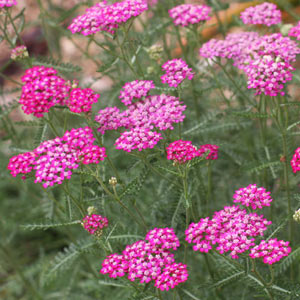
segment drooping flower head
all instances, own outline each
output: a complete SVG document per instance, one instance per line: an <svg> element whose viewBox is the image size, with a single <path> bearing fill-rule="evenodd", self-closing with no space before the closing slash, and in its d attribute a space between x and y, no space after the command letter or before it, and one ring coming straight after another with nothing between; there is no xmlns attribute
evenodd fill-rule
<svg viewBox="0 0 300 300"><path fill-rule="evenodd" d="M188 78L188 80L192 80L194 76L194 73L193 73L191 68L189 68L186 62L181 59L172 59L174 60L170 60L163 64L162 68L166 73L160 77L163 83L167 83L170 87L176 87L180 84L181 84L184 79Z"/></svg>
<svg viewBox="0 0 300 300"><path fill-rule="evenodd" d="M81 163L83 164L98 163L106 157L105 150L106 149L92 144L95 140L91 128L86 127L84 128L79 128L68 131L61 137L57 137L54 139L42 142L37 148L30 152L25 153L12 157L9 162L8 167L14 177L19 174L27 174L34 170L35 170L35 183L40 182L46 188L55 184L61 184L66 179L70 179L72 174L72 170L77 169ZM25 175L23 175L22 179L25 179Z"/></svg>
<svg viewBox="0 0 300 300"><path fill-rule="evenodd" d="M278 10L276 5L272 3L266 2L256 6L247 8L244 12L241 13L241 18L244 24L257 24L269 26L280 23L281 21L281 14L280 10Z"/></svg>
<svg viewBox="0 0 300 300"><path fill-rule="evenodd" d="M299 20L298 24L290 29L288 34L289 36L294 37L298 40L300 40L300 22Z"/></svg>
<svg viewBox="0 0 300 300"><path fill-rule="evenodd" d="M257 187L256 184L250 184L250 185L244 188L240 188L240 189L236 191L233 197L233 202L238 203L240 203L245 206L249 207L249 206L253 209L261 209L265 206L269 206L272 201L272 199L270 195L270 192L267 192L265 188L261 187Z"/></svg>
<svg viewBox="0 0 300 300"><path fill-rule="evenodd" d="M155 88L153 81L145 80L136 80L131 82L127 82L123 87L120 93L119 97L124 105L129 106L134 98L139 99L148 95L148 93L151 89Z"/></svg>
<svg viewBox="0 0 300 300"><path fill-rule="evenodd" d="M263 263L271 265L281 260L282 257L288 256L291 251L291 248L289 247L289 243L288 241L286 242L282 240L277 241L277 238L276 238L268 240L269 241L262 240L260 244L251 249L249 256L254 259L257 258L263 258Z"/></svg>
<svg viewBox="0 0 300 300"><path fill-rule="evenodd" d="M192 142L190 141L177 140L169 144L170 145L166 148L167 154L167 159L169 160L173 160L174 162L181 163L181 164L193 159L194 158L200 156L196 146L192 145Z"/></svg>
<svg viewBox="0 0 300 300"><path fill-rule="evenodd" d="M116 29L121 25L126 22L130 19L139 15L144 11L148 9L147 3L143 0L125 0L120 2L116 2L110 5L107 4L106 1L101 2L87 9L85 14L79 16L73 20L71 24L68 28L72 33L80 33L84 35L91 35L96 33L100 31L105 31L114 34Z"/></svg>
<svg viewBox="0 0 300 300"><path fill-rule="evenodd" d="M296 149L292 159L290 163L291 163L291 166L294 173L298 173L296 172L300 171L300 147Z"/></svg>
<svg viewBox="0 0 300 300"><path fill-rule="evenodd" d="M16 5L17 5L17 1L15 0L0 0L0 8L9 7Z"/></svg>
<svg viewBox="0 0 300 300"><path fill-rule="evenodd" d="M102 233L102 229L108 226L108 222L107 218L100 215L94 214L90 215L88 215L84 217L82 223L85 230L86 230L92 235L100 236Z"/></svg>
<svg viewBox="0 0 300 300"><path fill-rule="evenodd" d="M209 15L211 11L211 8L205 5L183 4L178 6L177 6L169 10L169 14L171 18L172 18L175 25L184 27L190 25L200 23L201 21L205 21L210 19Z"/></svg>

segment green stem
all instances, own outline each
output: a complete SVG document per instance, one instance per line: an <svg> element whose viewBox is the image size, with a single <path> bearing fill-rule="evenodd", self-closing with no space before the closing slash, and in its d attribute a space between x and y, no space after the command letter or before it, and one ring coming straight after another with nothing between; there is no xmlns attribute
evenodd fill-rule
<svg viewBox="0 0 300 300"><path fill-rule="evenodd" d="M70 193L68 185L68 184L67 180L63 186L64 191L67 193L74 203L79 210L82 216L84 217L86 215L85 211L75 197Z"/></svg>

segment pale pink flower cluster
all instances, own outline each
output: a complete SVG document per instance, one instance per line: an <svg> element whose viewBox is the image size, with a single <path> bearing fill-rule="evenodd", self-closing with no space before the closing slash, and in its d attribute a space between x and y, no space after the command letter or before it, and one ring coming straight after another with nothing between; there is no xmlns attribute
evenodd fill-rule
<svg viewBox="0 0 300 300"><path fill-rule="evenodd" d="M289 36L294 37L298 40L300 40L300 22L299 20L298 24L290 29L288 34Z"/></svg>
<svg viewBox="0 0 300 300"><path fill-rule="evenodd" d="M212 245L219 245L215 248L222 254L229 251L232 258L237 259L239 254L245 252L252 246L254 246L254 237L261 235L262 236L267 227L272 222L264 219L262 215L258 215L255 213L247 213L245 209L241 209L237 206L226 206L223 210L215 212L211 220L208 218L202 219L197 223L191 223L189 227L186 231L186 240L190 243L196 244L193 247L194 251L207 252L212 249Z"/></svg>
<svg viewBox="0 0 300 300"><path fill-rule="evenodd" d="M171 18L172 18L175 25L179 25L183 27L193 24L196 24L210 19L211 17L208 15L211 13L211 9L209 6L203 5L186 4L182 4L182 5L177 6L169 10L169 14Z"/></svg>
<svg viewBox="0 0 300 300"><path fill-rule="evenodd" d="M275 238L267 241L263 240L262 240L260 244L251 249L249 256L254 259L257 258L263 258L263 263L271 265L281 260L282 257L288 256L291 251L291 248L289 247L289 243L288 241L286 242L282 240L278 240Z"/></svg>
<svg viewBox="0 0 300 300"><path fill-rule="evenodd" d="M97 129L100 133L104 134L106 130L115 130L121 127L123 127L130 130L121 134L115 144L117 149L121 149L128 152L137 149L140 151L147 148L153 148L158 142L162 138L161 134L152 129L156 128L160 130L174 129L173 124L181 122L184 120L183 110L187 107L181 103L179 99L173 96L163 94L159 95L146 96L145 99L133 104L129 105L126 110L122 112L116 107L108 107L99 111L95 119L101 126Z"/></svg>
<svg viewBox="0 0 300 300"><path fill-rule="evenodd" d="M100 31L105 31L114 34L116 29L124 23L125 23L130 19L139 15L144 11L148 9L147 1L142 0L125 0L120 2L116 2L110 5L108 5L106 1L101 2L87 9L85 14L79 16L74 19L68 28L72 33L80 33L84 35L91 35L96 33Z"/></svg>
<svg viewBox="0 0 300 300"><path fill-rule="evenodd" d="M162 65L162 69L166 72L165 74L161 76L161 80L163 83L167 83L170 87L176 87L180 84L181 84L184 79L188 78L188 80L192 80L194 76L194 73L193 73L191 68L189 68L186 62L181 59L174 59L168 61Z"/></svg>
<svg viewBox="0 0 300 300"><path fill-rule="evenodd" d="M140 240L130 245L127 245L121 256L115 253L110 255L103 261L101 270L99 271L103 274L108 274L112 278L127 276L129 280L133 281L137 279L142 283L147 283L154 279L155 283L155 287L162 290L168 290L187 280L188 275L186 265L179 263L175 263L174 254L170 252L170 249L176 250L179 246L179 241L172 228L156 228L147 233L145 240Z"/></svg>
<svg viewBox="0 0 300 300"><path fill-rule="evenodd" d="M235 66L244 71L248 79L248 89L252 88L256 90L256 95L263 93L270 96L284 95L284 84L292 79L292 72L294 69L290 64L296 60L296 55L300 53L300 49L295 41L293 41L287 37L283 37L280 33L262 36L258 36L257 33L252 33L245 32L241 33L228 35L224 40L212 40L202 46L200 50L200 55L208 58L223 57L233 59Z"/></svg>
<svg viewBox="0 0 300 300"><path fill-rule="evenodd" d="M17 5L17 1L15 0L0 0L0 8L6 7L10 7L16 5Z"/></svg>
<svg viewBox="0 0 300 300"><path fill-rule="evenodd" d="M136 81L128 82L125 84L120 92L120 96L118 97L122 100L121 101L125 106L129 106L134 98L139 99L147 96L150 90L155 88L153 81L145 80L134 80Z"/></svg>
<svg viewBox="0 0 300 300"><path fill-rule="evenodd" d="M55 139L44 141L35 149L33 151L20 154L11 158L8 165L8 169L11 171L11 175L15 177L19 174L27 174L34 170L35 170L35 183L41 182L44 188L46 188L55 184L61 184L66 179L70 179L72 172L71 170L77 169L81 163L85 164L98 163L106 158L105 149L93 144L95 140L91 127L73 129L70 131L66 131L62 137L56 137ZM27 177L23 176L21 177L24 179Z"/></svg>
<svg viewBox="0 0 300 300"><path fill-rule="evenodd" d="M139 127L137 127L130 130L131 131L126 131L122 133L115 143L116 149L119 149L128 152L130 152L136 149L141 152L144 149L152 149L159 141L162 137L160 133L153 131L151 131L147 128Z"/></svg>
<svg viewBox="0 0 300 300"><path fill-rule="evenodd" d="M27 50L27 47L25 45L22 45L18 46L11 51L11 59L14 60L20 60L25 58L29 56L29 54Z"/></svg>
<svg viewBox="0 0 300 300"><path fill-rule="evenodd" d="M19 101L22 106L23 111L27 114L32 114L37 117L43 117L44 113L49 112L50 108L56 105L68 106L71 111L79 113L90 111L93 103L97 102L100 95L96 94L90 89L85 89L77 88L73 89L70 82L57 75L57 71L52 68L47 68L43 66L37 66L26 70L25 74L21 79L25 83L22 87L22 93Z"/></svg>
<svg viewBox="0 0 300 300"><path fill-rule="evenodd" d="M199 156L202 156L204 153L209 152L206 157L207 160L214 160L218 159L218 152L219 146L211 144L200 145L198 152L199 152Z"/></svg>
<svg viewBox="0 0 300 300"><path fill-rule="evenodd" d="M88 231L91 235L94 235L100 232L101 232L102 229L108 226L108 220L107 218L100 215L94 214L90 215L88 215L83 218L82 222L84 229Z"/></svg>
<svg viewBox="0 0 300 300"><path fill-rule="evenodd" d="M242 12L240 17L242 20L244 24L257 24L269 26L280 23L281 21L281 11L277 9L277 7L274 3L265 2L261 4L256 6L247 8L246 10Z"/></svg>
<svg viewBox="0 0 300 300"><path fill-rule="evenodd" d="M233 197L233 202L237 203L241 203L243 205L249 207L250 205L252 209L261 209L265 206L269 206L273 199L271 198L270 193L270 192L265 191L267 190L263 187L259 187L258 188L256 184L250 184L250 185L244 188L240 188L240 189L236 191Z"/></svg>
<svg viewBox="0 0 300 300"><path fill-rule="evenodd" d="M292 159L290 163L291 163L291 166L294 173L298 173L296 172L300 171L300 147L296 149Z"/></svg>

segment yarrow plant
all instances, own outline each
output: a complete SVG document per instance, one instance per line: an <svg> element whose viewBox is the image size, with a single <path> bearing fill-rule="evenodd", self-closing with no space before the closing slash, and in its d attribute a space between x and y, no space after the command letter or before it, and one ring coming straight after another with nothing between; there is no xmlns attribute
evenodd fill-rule
<svg viewBox="0 0 300 300"><path fill-rule="evenodd" d="M15 0L0 0L0 8L7 7L11 7L17 5L17 1Z"/></svg>
<svg viewBox="0 0 300 300"><path fill-rule="evenodd" d="M172 18L175 25L185 27L190 25L197 24L203 21L209 20L210 18L209 14L211 13L211 8L208 6L204 5L186 4L181 4L183 5L176 6L169 10L169 14L171 18Z"/></svg>
<svg viewBox="0 0 300 300"><path fill-rule="evenodd" d="M83 218L82 222L84 229L88 231L91 235L100 236L102 235L102 229L108 226L108 222L107 218L100 215L94 214L90 214L92 215L88 215Z"/></svg>
<svg viewBox="0 0 300 300"><path fill-rule="evenodd" d="M14 60L20 60L28 57L29 55L28 51L27 50L26 46L22 45L20 46L18 46L11 51L11 59Z"/></svg>
<svg viewBox="0 0 300 300"><path fill-rule="evenodd" d="M241 18L244 24L258 24L262 25L271 26L277 24L281 22L281 14L280 10L278 10L276 5L272 3L266 2L262 3L262 4L247 8L244 12L241 13Z"/></svg>
<svg viewBox="0 0 300 300"><path fill-rule="evenodd" d="M297 25L291 28L288 33L289 36L294 37L298 40L300 40L300 20Z"/></svg>

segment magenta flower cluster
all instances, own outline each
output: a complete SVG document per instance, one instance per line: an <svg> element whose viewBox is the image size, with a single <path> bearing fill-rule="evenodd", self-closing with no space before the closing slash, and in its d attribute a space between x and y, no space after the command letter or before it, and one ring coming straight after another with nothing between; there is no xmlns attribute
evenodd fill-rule
<svg viewBox="0 0 300 300"><path fill-rule="evenodd" d="M173 129L173 123L178 123L183 121L185 116L182 114L186 107L176 97L163 94L159 95L145 96L144 100L141 100L128 106L126 110L122 112L116 107L108 107L99 111L95 118L95 119L100 125L98 130L102 135L108 130L115 130L121 127L128 129L128 131L123 132L120 137L115 141L116 148L129 152L136 149L140 151L147 148L153 148L158 142L162 138L161 134L153 130L155 128L162 130ZM145 89L141 92L132 90L132 94L138 95L145 94Z"/></svg>
<svg viewBox="0 0 300 300"><path fill-rule="evenodd" d="M171 249L175 250L180 246L179 241L172 228L154 228L148 232L144 240L140 240L130 245L127 245L121 255L115 253L110 255L103 261L101 270L99 271L103 274L107 274L112 278L127 276L129 280L133 281L137 279L142 283L147 283L153 280L155 283L155 287L161 290L167 290L172 289L179 284L186 281L188 277L187 266L181 263L175 263L174 254L170 252Z"/></svg>
<svg viewBox="0 0 300 300"><path fill-rule="evenodd" d="M125 84L120 92L120 96L119 97L124 105L127 106L131 105L134 98L139 99L140 99L147 96L150 90L155 88L153 81L145 80L134 80L136 81L129 82Z"/></svg>
<svg viewBox="0 0 300 300"><path fill-rule="evenodd" d="M169 144L169 145L166 149L167 155L167 159L178 163L183 164L195 158L195 157L199 157L203 156L203 154L209 151L208 156L207 154L206 159L213 159L211 160L217 159L218 155L218 150L219 146L215 145L208 144L200 146L198 150L197 147L193 145L191 141L178 140Z"/></svg>
<svg viewBox="0 0 300 300"><path fill-rule="evenodd" d="M107 218L100 215L94 214L90 215L88 215L83 218L82 222L84 229L88 231L91 235L94 235L102 231L102 229L108 226L108 220Z"/></svg>
<svg viewBox="0 0 300 300"><path fill-rule="evenodd" d="M6 7L10 7L16 5L17 5L17 1L15 0L0 0L0 8Z"/></svg>
<svg viewBox="0 0 300 300"><path fill-rule="evenodd" d="M186 240L190 243L196 244L193 247L194 251L207 252L212 249L212 245L219 245L215 248L222 254L229 251L232 258L237 259L239 254L244 252L254 245L254 237L261 235L262 236L267 227L272 222L264 219L262 215L258 215L255 213L247 213L245 209L241 209L237 206L226 206L223 210L215 212L211 220L208 218L202 219L197 223L191 223L186 232Z"/></svg>
<svg viewBox="0 0 300 300"><path fill-rule="evenodd" d="M288 34L289 36L294 37L298 40L300 40L300 22L299 20L298 24L290 29Z"/></svg>
<svg viewBox="0 0 300 300"><path fill-rule="evenodd" d="M26 70L25 74L21 79L25 83L22 87L22 93L19 101L22 106L23 111L27 114L32 114L37 117L43 117L44 113L49 112L50 108L56 105L68 106L71 111L78 113L91 111L92 104L98 101L100 95L96 94L89 88L85 89L77 88L72 89L72 86L70 82L65 80L57 75L57 71L52 68L47 68L43 66L37 66Z"/></svg>
<svg viewBox="0 0 300 300"><path fill-rule="evenodd" d="M211 8L205 5L183 4L178 6L177 6L169 10L169 14L173 21L176 26L181 26L183 27L188 26L194 24L200 23L201 21L205 21L210 19Z"/></svg>
<svg viewBox="0 0 300 300"><path fill-rule="evenodd" d="M176 87L183 82L184 79L188 78L188 80L192 80L194 76L192 69L188 67L187 63L181 59L173 59L168 61L162 65L162 68L165 72L165 74L161 76L161 80L163 83L167 83L170 87Z"/></svg>
<svg viewBox="0 0 300 300"><path fill-rule="evenodd" d="M256 184L250 184L250 185L244 188L240 188L240 189L236 191L233 197L233 202L238 203L240 203L245 206L249 207L249 206L253 209L261 209L266 206L270 206L270 204L273 200L270 195L270 191L268 193L264 187L259 187L258 188Z"/></svg>
<svg viewBox="0 0 300 300"><path fill-rule="evenodd" d="M78 33L85 35L91 35L96 33L100 31L105 31L114 34L116 29L124 23L125 23L130 19L139 15L144 11L148 9L147 1L141 0L125 0L120 2L116 2L110 5L108 5L106 1L101 2L87 9L86 10L85 14L79 16L74 19L68 28L73 34Z"/></svg>
<svg viewBox="0 0 300 300"><path fill-rule="evenodd" d="M33 170L35 170L35 183L40 182L46 188L55 184L61 184L66 179L70 179L73 170L79 167L80 163L85 164L98 163L106 157L105 150L106 149L93 144L95 140L91 128L86 127L84 128L79 128L68 131L61 137L56 137L55 139L44 141L35 149L33 151L20 154L11 158L8 165L8 169L11 171L11 175L15 177L20 174L28 174ZM22 180L27 177L23 175Z"/></svg>
<svg viewBox="0 0 300 300"><path fill-rule="evenodd" d="M296 55L300 53L300 49L296 42L287 37L283 37L279 32L271 35L260 36L256 33L248 32L241 32L243 33L230 34L223 40L218 40L212 39L201 47L200 51L200 55L208 58L225 57L223 58L233 59L235 66L244 71L248 79L248 89L252 88L256 90L256 95L263 94L271 96L284 95L284 84L292 79L292 72L294 69L291 64L295 61Z"/></svg>
<svg viewBox="0 0 300 300"><path fill-rule="evenodd" d="M291 163L291 166L294 173L298 173L296 172L300 171L300 147L296 149L294 154L290 163Z"/></svg>
<svg viewBox="0 0 300 300"><path fill-rule="evenodd" d="M240 17L242 20L244 24L256 24L269 26L273 25L278 24L281 22L281 11L277 9L277 7L274 3L265 2L261 4L256 6L247 8L246 10L242 12Z"/></svg>
<svg viewBox="0 0 300 300"><path fill-rule="evenodd" d="M257 258L263 258L263 263L271 265L281 260L282 257L288 256L291 251L291 248L289 247L289 243L288 241L286 242L282 240L278 240L275 238L267 241L263 240L262 240L260 244L251 249L249 256L254 259Z"/></svg>

